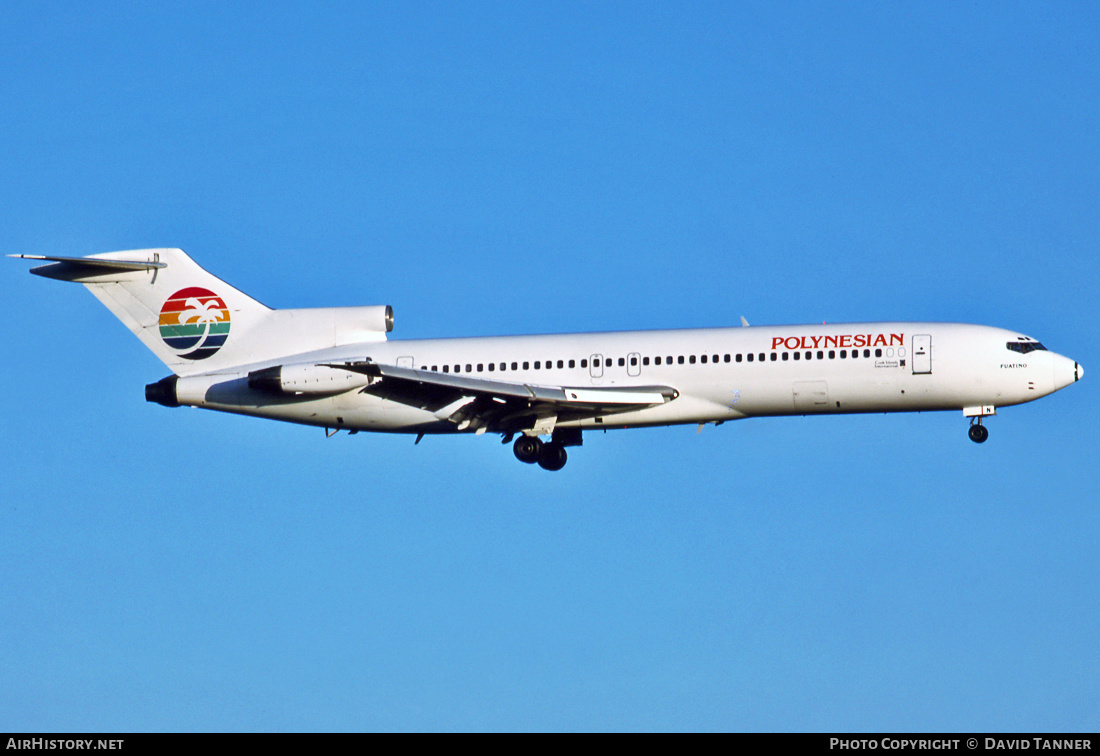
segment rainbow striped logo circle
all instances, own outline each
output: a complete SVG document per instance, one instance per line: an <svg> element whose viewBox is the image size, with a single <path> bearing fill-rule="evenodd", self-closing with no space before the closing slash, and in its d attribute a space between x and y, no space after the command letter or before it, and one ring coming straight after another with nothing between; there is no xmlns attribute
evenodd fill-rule
<svg viewBox="0 0 1100 756"><path fill-rule="evenodd" d="M182 353L180 357L193 360L205 359L216 353L227 339L230 329L230 313L223 299L209 290L199 287L188 287L178 291L165 302L160 313L159 325L161 337L169 347Z"/></svg>

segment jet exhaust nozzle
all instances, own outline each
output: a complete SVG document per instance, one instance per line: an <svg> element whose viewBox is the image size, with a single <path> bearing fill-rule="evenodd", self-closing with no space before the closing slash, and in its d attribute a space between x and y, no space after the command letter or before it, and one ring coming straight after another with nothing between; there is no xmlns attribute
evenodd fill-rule
<svg viewBox="0 0 1100 756"><path fill-rule="evenodd" d="M146 401L160 404L167 407L177 407L181 406L178 400L176 388L177 388L178 376L172 375L157 382L146 385L145 390Z"/></svg>

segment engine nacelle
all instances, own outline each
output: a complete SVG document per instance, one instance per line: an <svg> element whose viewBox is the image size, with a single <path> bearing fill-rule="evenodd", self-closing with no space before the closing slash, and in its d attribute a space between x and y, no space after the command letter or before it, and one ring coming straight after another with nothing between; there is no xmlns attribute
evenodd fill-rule
<svg viewBox="0 0 1100 756"><path fill-rule="evenodd" d="M369 385L371 379L361 373L331 367L327 365L301 364L297 365L285 365L257 370L248 374L248 385L250 389L267 393L285 395L333 395Z"/></svg>
<svg viewBox="0 0 1100 756"><path fill-rule="evenodd" d="M388 305L382 306L370 306L327 308L332 312L335 343L339 345L373 340L372 334L384 334L393 331L394 319L392 307Z"/></svg>
<svg viewBox="0 0 1100 756"><path fill-rule="evenodd" d="M202 375L180 377L173 375L145 387L146 401L159 403L167 407L221 405L232 405L237 403L240 390L240 376L231 374L208 374Z"/></svg>

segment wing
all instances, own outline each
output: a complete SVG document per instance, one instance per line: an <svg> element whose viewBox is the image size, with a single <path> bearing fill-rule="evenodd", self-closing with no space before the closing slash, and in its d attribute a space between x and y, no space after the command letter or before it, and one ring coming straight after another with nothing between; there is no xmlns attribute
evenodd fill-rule
<svg viewBox="0 0 1100 756"><path fill-rule="evenodd" d="M372 378L372 383L360 391L432 412L454 423L458 429L507 434L532 429L549 432L557 422L614 414L663 404L676 399L680 392L668 386L643 386L618 388L546 386L484 379L369 362L353 362L326 366L364 374Z"/></svg>

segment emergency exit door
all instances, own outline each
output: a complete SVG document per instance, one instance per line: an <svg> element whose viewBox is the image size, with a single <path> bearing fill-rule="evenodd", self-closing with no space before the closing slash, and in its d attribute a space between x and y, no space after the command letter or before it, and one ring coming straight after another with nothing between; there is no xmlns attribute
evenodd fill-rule
<svg viewBox="0 0 1100 756"><path fill-rule="evenodd" d="M595 384L599 383L603 377L603 356L600 354L594 354L590 356L590 375L592 383Z"/></svg>

